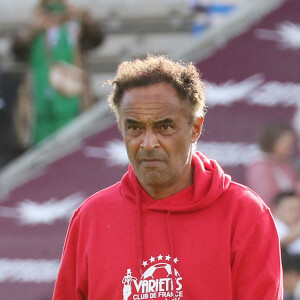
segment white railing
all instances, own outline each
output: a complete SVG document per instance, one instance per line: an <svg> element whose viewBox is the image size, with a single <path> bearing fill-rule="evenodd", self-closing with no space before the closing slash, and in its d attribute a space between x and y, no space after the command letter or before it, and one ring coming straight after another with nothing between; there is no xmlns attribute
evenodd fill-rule
<svg viewBox="0 0 300 300"><path fill-rule="evenodd" d="M67 2L87 9L96 17L100 19L108 19L112 17L116 18L127 19L156 18L172 15L189 15L191 12L191 0L112 0L70 0ZM20 23L29 22L31 17L33 8L34 8L40 0L11 0L9 1L0 1L0 23ZM205 4L228 5L240 5L247 2L251 2L251 0L202 0L198 2Z"/></svg>
<svg viewBox="0 0 300 300"><path fill-rule="evenodd" d="M143 18L164 17L174 13L179 14L189 14L190 12L189 6L186 0L123 0L70 0L67 2L87 9L96 17L100 19L107 19L112 17L128 19L134 18L136 19ZM0 1L0 23L18 23L29 22L32 14L32 11L38 2L37 0L11 0L9 1Z"/></svg>

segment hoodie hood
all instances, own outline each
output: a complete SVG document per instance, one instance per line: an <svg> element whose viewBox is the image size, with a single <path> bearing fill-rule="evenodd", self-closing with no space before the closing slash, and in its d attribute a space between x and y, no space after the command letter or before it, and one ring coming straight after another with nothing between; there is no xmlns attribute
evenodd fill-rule
<svg viewBox="0 0 300 300"><path fill-rule="evenodd" d="M203 209L209 206L217 200L227 189L231 181L231 177L225 173L217 162L209 159L200 152L194 152L192 159L192 164L194 172L194 184L177 193L163 199L156 200L147 194L140 184L130 165L128 171L121 180L121 189L123 197L128 201L132 202L133 205L140 201L141 209L149 209L159 211L164 211L177 213L184 212L191 212Z"/></svg>

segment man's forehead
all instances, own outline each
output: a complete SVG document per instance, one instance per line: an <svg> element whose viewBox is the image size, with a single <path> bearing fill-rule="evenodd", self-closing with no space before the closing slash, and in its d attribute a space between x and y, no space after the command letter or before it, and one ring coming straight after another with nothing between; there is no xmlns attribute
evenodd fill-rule
<svg viewBox="0 0 300 300"><path fill-rule="evenodd" d="M140 122L149 123L159 122L161 120L169 118L174 120L187 115L187 102L180 100L173 86L168 83L160 83L144 87L133 88L126 91L121 101L119 111L119 116L123 121L128 119L135 120Z"/></svg>
<svg viewBox="0 0 300 300"><path fill-rule="evenodd" d="M176 119L184 113L182 105L178 106L179 105L173 105L170 103L158 102L154 101L150 103L148 102L138 103L131 105L124 103L120 111L120 117L124 120L134 120L147 123L159 122L167 119L172 120Z"/></svg>

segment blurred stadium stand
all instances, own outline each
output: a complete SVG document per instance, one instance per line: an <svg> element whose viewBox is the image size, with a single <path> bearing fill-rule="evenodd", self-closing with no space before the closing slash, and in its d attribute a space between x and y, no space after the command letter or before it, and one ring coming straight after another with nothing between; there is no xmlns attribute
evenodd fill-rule
<svg viewBox="0 0 300 300"><path fill-rule="evenodd" d="M91 0L87 1L77 0L72 2L88 9L94 16L100 20L106 34L106 42L90 54L88 61L88 69L91 73L92 85L97 97L105 100L110 90L110 85L103 85L107 80L112 79L117 66L120 62L137 57L143 57L148 53L166 54L175 59L198 62L210 55L219 48L223 47L227 40L239 34L264 15L278 6L284 0L270 0L263 3L259 0L251 1L238 1L237 9L200 35L196 36L191 34L191 26L194 15L186 0L170 0L166 1L152 0L145 1L127 0L109 1ZM96 127L94 119L102 119L104 115L110 116L110 111L105 103L98 103L92 110L81 116L60 133L56 134L48 139L37 148L32 150L0 173L0 194L5 193L25 180L26 176L19 170L23 168L30 169L35 167L37 160L26 159L29 155L35 156L40 152L42 158L38 165L46 164L58 157L63 156L66 152L63 148L68 146L64 139L80 139L101 128L100 122ZM17 5L13 2L1 2L0 7L0 63L0 71L21 73L27 67L13 60L9 51L10 47L10 39L19 28L30 22L30 17L36 1L27 0ZM78 134L75 130L79 130L83 134ZM13 175L15 180L10 180Z"/></svg>
<svg viewBox="0 0 300 300"><path fill-rule="evenodd" d="M191 52L195 50L199 53L199 42L203 44L201 35L197 36L190 34L195 14L189 6L187 0L168 0L164 1L154 0L119 0L115 1L101 0L73 0L72 4L77 4L89 10L95 18L99 19L106 34L105 43L91 53L87 62L88 68L93 74L93 86L99 98L107 91L101 87L101 83L112 77L117 66L121 61L135 57L144 57L147 52L164 54L183 59L190 59ZM30 17L36 1L30 0L19 2L13 1L0 3L0 69L24 70L24 65L15 63L9 52L10 46L10 38L22 27L30 22ZM217 3L229 2L236 6L235 12L228 15L223 15L222 22L219 21L207 31L216 30L219 34L214 33L205 37L207 43L214 47L223 43L230 31L235 31L258 18L272 7L278 0L270 0L265 2L244 0L236 1L231 0L211 1ZM230 21L227 27L222 28L228 19L236 20L233 25Z"/></svg>

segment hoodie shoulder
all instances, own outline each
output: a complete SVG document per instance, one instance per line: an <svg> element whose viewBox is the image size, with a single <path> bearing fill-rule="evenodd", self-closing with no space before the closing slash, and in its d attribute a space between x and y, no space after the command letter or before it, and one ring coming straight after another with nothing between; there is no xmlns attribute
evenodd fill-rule
<svg viewBox="0 0 300 300"><path fill-rule="evenodd" d="M234 203L234 205L237 205L240 209L243 208L247 210L249 214L251 210L259 211L263 212L270 209L268 207L260 196L248 187L239 183L232 181L231 182L228 189L225 194L230 196L230 197Z"/></svg>
<svg viewBox="0 0 300 300"><path fill-rule="evenodd" d="M107 206L111 206L116 204L120 202L121 197L120 192L120 182L119 182L115 184L99 191L87 198L78 208L75 214L84 214L88 212L93 211L96 209L101 209Z"/></svg>

